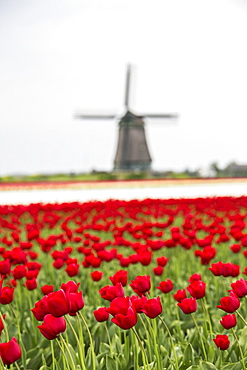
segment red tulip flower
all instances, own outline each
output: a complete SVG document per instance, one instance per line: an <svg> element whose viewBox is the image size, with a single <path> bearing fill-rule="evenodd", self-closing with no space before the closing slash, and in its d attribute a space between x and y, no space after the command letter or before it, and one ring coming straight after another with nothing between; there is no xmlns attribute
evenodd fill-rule
<svg viewBox="0 0 247 370"><path fill-rule="evenodd" d="M226 329L230 329L236 326L237 322L236 323L236 318L235 314L230 314L223 316L221 320L220 321L221 325Z"/></svg>
<svg viewBox="0 0 247 370"><path fill-rule="evenodd" d="M70 308L69 315L71 316L75 316L77 312L83 308L84 306L84 300L82 295L82 291L79 292L71 293L70 292L68 297L70 302Z"/></svg>
<svg viewBox="0 0 247 370"><path fill-rule="evenodd" d="M1 359L5 365L9 365L21 358L22 352L20 346L17 341L15 337L13 337L9 342L0 344L0 355Z"/></svg>
<svg viewBox="0 0 247 370"><path fill-rule="evenodd" d="M137 321L137 314L133 307L130 307L126 310L128 311L124 314L121 313L114 316L111 321L121 328L125 330L129 329L136 325Z"/></svg>
<svg viewBox="0 0 247 370"><path fill-rule="evenodd" d="M154 298L147 300L147 301L144 305L141 311L142 312L147 316L152 319L156 318L157 316L161 314L162 310L162 306L160 301L160 297L156 298Z"/></svg>
<svg viewBox="0 0 247 370"><path fill-rule="evenodd" d="M173 288L173 284L171 280L169 279L168 279L165 281L160 282L159 286L156 288L158 289L162 292L166 294L170 292Z"/></svg>
<svg viewBox="0 0 247 370"><path fill-rule="evenodd" d="M240 298L242 298L247 295L247 281L246 281L242 278L239 279L241 280L238 280L235 282L231 284L232 289L235 294Z"/></svg>
<svg viewBox="0 0 247 370"><path fill-rule="evenodd" d="M146 275L142 276L138 276L134 279L130 285L135 292L139 295L143 295L150 290L151 286L150 280L150 276L149 275Z"/></svg>
<svg viewBox="0 0 247 370"><path fill-rule="evenodd" d="M72 277L78 275L79 267L79 265L75 263L70 263L72 264L68 264L65 270L69 277Z"/></svg>
<svg viewBox="0 0 247 370"><path fill-rule="evenodd" d="M93 311L95 319L99 322L103 322L108 320L109 316L109 314L106 310L106 307L102 307L98 309L94 311Z"/></svg>
<svg viewBox="0 0 247 370"><path fill-rule="evenodd" d="M230 296L224 297L223 296L220 300L220 304L222 305L218 305L215 307L219 308L228 313L232 313L236 311L240 306L240 301L236 294L232 291L230 291Z"/></svg>
<svg viewBox="0 0 247 370"><path fill-rule="evenodd" d="M11 272L14 278L14 279L18 280L23 278L24 276L25 278L26 272L26 267L23 265L19 265L15 267Z"/></svg>
<svg viewBox="0 0 247 370"><path fill-rule="evenodd" d="M130 297L132 304L133 307L137 313L141 313L143 308L144 308L144 304L147 302L148 298L145 296L140 297L136 296L134 296L134 295Z"/></svg>
<svg viewBox="0 0 247 370"><path fill-rule="evenodd" d="M197 302L195 298L186 298L181 301L182 302L177 303L177 304L185 314L190 314L196 311L197 309Z"/></svg>
<svg viewBox="0 0 247 370"><path fill-rule="evenodd" d="M201 275L197 273L196 273L192 275L191 275L188 281L191 283L194 281L200 281L201 279Z"/></svg>
<svg viewBox="0 0 247 370"><path fill-rule="evenodd" d="M26 281L24 285L24 287L25 285L27 289L31 291L37 288L37 283L36 278L31 279L27 280Z"/></svg>
<svg viewBox="0 0 247 370"><path fill-rule="evenodd" d="M187 288L187 289L192 297L198 299L203 298L205 296L206 290L206 283L202 281L196 280L195 279Z"/></svg>
<svg viewBox="0 0 247 370"><path fill-rule="evenodd" d="M123 287L121 283L116 283L116 285L114 286L106 286L100 289L99 292L102 298L106 300L111 301L118 297L122 297L124 296L124 292Z"/></svg>
<svg viewBox="0 0 247 370"><path fill-rule="evenodd" d="M104 272L97 271L95 271L91 273L91 277L93 281L100 281L102 277L103 273Z"/></svg>
<svg viewBox="0 0 247 370"><path fill-rule="evenodd" d="M54 286L52 285L43 285L45 286L41 287L41 290L44 295L48 295L48 294L53 292L54 290Z"/></svg>
<svg viewBox="0 0 247 370"><path fill-rule="evenodd" d="M230 344L230 342L227 335L217 335L215 340L214 338L213 340L218 348L221 350L225 350L229 348Z"/></svg>
<svg viewBox="0 0 247 370"><path fill-rule="evenodd" d="M50 314L48 314L44 317L44 321L41 325L37 326L42 334L49 340L52 340L58 337L58 335L66 330L66 322L64 318L62 317L55 317Z"/></svg>
<svg viewBox="0 0 247 370"><path fill-rule="evenodd" d="M71 304L68 296L68 292L65 293L64 290L60 289L59 291L53 292L46 296L47 298L47 306L48 312L54 316L55 317L60 317L70 312Z"/></svg>
<svg viewBox="0 0 247 370"><path fill-rule="evenodd" d="M241 249L241 245L237 244L235 244L231 246L230 249L231 249L233 253L239 253Z"/></svg>
<svg viewBox="0 0 247 370"><path fill-rule="evenodd" d="M164 270L164 268L163 267L158 265L157 267L153 268L153 271L156 276L159 276L163 274Z"/></svg>
<svg viewBox="0 0 247 370"><path fill-rule="evenodd" d="M164 267L165 267L168 262L169 258L167 258L163 256L162 257L158 257L156 260L158 265Z"/></svg>
<svg viewBox="0 0 247 370"><path fill-rule="evenodd" d="M1 275L5 275L9 273L10 271L11 265L9 259L7 259L3 261L0 261L0 273Z"/></svg>
<svg viewBox="0 0 247 370"><path fill-rule="evenodd" d="M80 285L80 283L76 283L72 280L71 280L66 283L62 283L61 285L61 289L65 292L73 293L77 292Z"/></svg>
<svg viewBox="0 0 247 370"><path fill-rule="evenodd" d="M2 290L0 298L0 303L4 305L6 305L12 302L14 298L14 288L11 288L7 286L3 288L2 289Z"/></svg>
<svg viewBox="0 0 247 370"><path fill-rule="evenodd" d="M47 305L47 302L48 296L44 296L41 300L35 303L35 307L32 309L31 310L35 318L39 321L43 321L45 315L47 315L49 313Z"/></svg>
<svg viewBox="0 0 247 370"><path fill-rule="evenodd" d="M128 276L128 272L124 270L120 270L116 272L113 276L109 277L109 278L114 286L117 282L121 283L123 287L127 285Z"/></svg>
<svg viewBox="0 0 247 370"><path fill-rule="evenodd" d="M128 297L118 297L111 301L110 305L111 306L106 309L108 313L109 313L113 316L120 313L125 314L130 306L132 306L132 303L130 298Z"/></svg>
<svg viewBox="0 0 247 370"><path fill-rule="evenodd" d="M186 291L185 289L180 289L182 290L178 290L173 296L176 301L181 302L183 299L187 298Z"/></svg>

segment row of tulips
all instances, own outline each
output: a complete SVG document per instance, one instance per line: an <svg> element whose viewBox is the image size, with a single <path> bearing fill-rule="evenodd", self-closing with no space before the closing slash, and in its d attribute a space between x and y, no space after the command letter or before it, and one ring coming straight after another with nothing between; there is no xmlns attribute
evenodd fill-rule
<svg viewBox="0 0 247 370"><path fill-rule="evenodd" d="M244 279L247 272L247 234L246 230L247 198L226 198L215 198L170 200L118 201L54 204L32 204L28 206L0 206L0 264L1 284L0 289L1 333L0 354L2 365L28 370L45 369L59 370L64 369L135 369L215 369L236 370L246 368L247 350L244 339L247 334L246 309L244 301L247 294L247 283ZM227 315L221 316L222 309Z"/></svg>

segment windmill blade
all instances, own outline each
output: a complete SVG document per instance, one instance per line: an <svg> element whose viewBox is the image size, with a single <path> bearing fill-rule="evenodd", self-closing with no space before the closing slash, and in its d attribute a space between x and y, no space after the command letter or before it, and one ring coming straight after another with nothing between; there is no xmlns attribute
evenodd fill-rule
<svg viewBox="0 0 247 370"><path fill-rule="evenodd" d="M116 115L100 114L89 114L77 113L76 115L75 113L75 118L84 119L90 119L94 120L103 119L113 119L117 116Z"/></svg>
<svg viewBox="0 0 247 370"><path fill-rule="evenodd" d="M143 118L161 118L170 119L174 118L174 119L178 118L178 115L176 114L154 114L150 113L152 114L144 114L138 117Z"/></svg>
<svg viewBox="0 0 247 370"><path fill-rule="evenodd" d="M131 65L127 65L126 83L125 92L125 104L124 102L126 110L128 110L129 104L129 97L130 85L131 69Z"/></svg>

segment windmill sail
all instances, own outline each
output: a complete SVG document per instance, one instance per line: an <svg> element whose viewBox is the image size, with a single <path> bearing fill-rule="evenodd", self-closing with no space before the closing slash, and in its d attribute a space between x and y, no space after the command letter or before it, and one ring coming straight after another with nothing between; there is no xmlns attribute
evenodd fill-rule
<svg viewBox="0 0 247 370"><path fill-rule="evenodd" d="M157 118L168 119L177 118L177 115L173 114L154 114L136 115L131 112L129 108L129 98L131 74L131 67L129 64L127 67L124 105L126 112L119 122L119 130L117 148L114 163L114 170L119 171L130 171L137 170L146 171L150 170L152 160L149 151L146 138L144 119L147 118ZM74 117L84 119L112 119L116 118L116 115L108 114L89 114L79 113Z"/></svg>

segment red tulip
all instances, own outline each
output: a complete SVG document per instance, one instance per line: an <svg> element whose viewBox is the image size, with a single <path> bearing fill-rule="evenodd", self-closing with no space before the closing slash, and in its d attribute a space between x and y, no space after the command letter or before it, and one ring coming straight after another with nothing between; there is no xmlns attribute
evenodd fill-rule
<svg viewBox="0 0 247 370"><path fill-rule="evenodd" d="M104 272L97 271L95 271L91 273L91 276L93 281L100 281L102 277L103 273Z"/></svg>
<svg viewBox="0 0 247 370"><path fill-rule="evenodd" d="M218 348L221 350L225 350L229 348L230 344L230 342L227 335L217 335L215 340L214 338L213 340Z"/></svg>
<svg viewBox="0 0 247 370"><path fill-rule="evenodd" d="M51 293L46 296L47 298L47 306L48 312L54 316L55 317L60 317L68 313L69 313L71 307L69 298L67 292L65 294L64 290L60 289L60 290Z"/></svg>
<svg viewBox="0 0 247 370"><path fill-rule="evenodd" d="M144 304L147 302L148 298L146 296L142 296L141 298L137 296L134 296L134 295L130 297L131 301L133 307L137 313L141 313L143 311L140 311L144 308Z"/></svg>
<svg viewBox="0 0 247 370"><path fill-rule="evenodd" d="M1 359L5 365L9 365L21 358L22 352L20 347L15 337L13 337L9 342L0 344L0 355Z"/></svg>
<svg viewBox="0 0 247 370"><path fill-rule="evenodd" d="M163 274L164 270L165 269L161 266L156 266L158 267L153 268L153 271L156 276L159 276Z"/></svg>
<svg viewBox="0 0 247 370"><path fill-rule="evenodd" d="M156 288L158 289L162 292L166 294L170 292L173 288L173 284L171 280L169 279L168 279L165 281L160 282L159 286Z"/></svg>
<svg viewBox="0 0 247 370"><path fill-rule="evenodd" d="M72 263L68 265L67 266L65 270L69 277L72 277L78 275L79 267L79 265L75 263Z"/></svg>
<svg viewBox="0 0 247 370"><path fill-rule="evenodd" d="M197 309L197 302L195 298L186 298L181 301L182 302L177 303L177 304L185 314L190 314L196 311Z"/></svg>
<svg viewBox="0 0 247 370"><path fill-rule="evenodd" d="M66 322L64 318L62 317L55 317L50 314L48 314L44 317L44 321L41 325L37 326L42 334L49 340L52 340L58 337L58 335L66 330Z"/></svg>
<svg viewBox="0 0 247 370"><path fill-rule="evenodd" d="M83 308L84 306L84 300L82 295L82 291L79 292L71 293L70 292L68 297L70 302L70 308L69 315L71 316L75 316L77 312Z"/></svg>
<svg viewBox="0 0 247 370"><path fill-rule="evenodd" d="M128 272L124 270L120 270L116 272L113 276L109 277L109 278L114 286L115 285L117 284L115 283L121 283L123 287L127 285L128 276Z"/></svg>
<svg viewBox="0 0 247 370"><path fill-rule="evenodd" d="M201 275L197 273L196 273L192 275L191 275L188 281L191 283L194 281L200 281L201 279Z"/></svg>
<svg viewBox="0 0 247 370"><path fill-rule="evenodd" d="M153 298L146 301L148 302L146 302L141 310L141 312L145 313L146 315L147 316L152 319L156 318L162 311L162 306L160 301L160 297L156 298Z"/></svg>
<svg viewBox="0 0 247 370"><path fill-rule="evenodd" d="M122 297L124 296L124 292L123 287L121 283L116 283L116 285L114 286L106 286L100 289L99 292L102 298L106 300L111 301L116 298L118 297Z"/></svg>
<svg viewBox="0 0 247 370"><path fill-rule="evenodd" d="M150 289L151 288L150 277L149 275L145 275L143 276L138 276L134 279L130 285L135 292L139 295L144 295L144 293L148 292Z"/></svg>
<svg viewBox="0 0 247 370"><path fill-rule="evenodd" d="M43 321L45 315L49 313L47 305L47 302L48 296L44 296L41 300L35 303L35 307L32 309L31 310L35 318L39 321Z"/></svg>
<svg viewBox="0 0 247 370"><path fill-rule="evenodd" d="M181 302L183 299L187 298L186 291L185 289L180 289L182 290L178 290L173 296L176 301Z"/></svg>
<svg viewBox="0 0 247 370"><path fill-rule="evenodd" d="M95 319L99 322L103 322L108 320L109 316L109 314L106 310L106 307L102 307L98 309L94 311L93 311Z"/></svg>
<svg viewBox="0 0 247 370"><path fill-rule="evenodd" d="M198 299L203 298L205 296L206 290L206 283L202 281L196 280L195 279L187 288L187 289L192 297Z"/></svg>
<svg viewBox="0 0 247 370"><path fill-rule="evenodd" d="M43 285L45 286L41 287L41 290L44 295L48 295L50 293L54 291L54 286L52 285Z"/></svg>
<svg viewBox="0 0 247 370"><path fill-rule="evenodd" d="M29 291L36 289L37 287L37 282L35 278L27 280L26 280L25 284L24 284L28 290L31 290Z"/></svg>
<svg viewBox="0 0 247 370"><path fill-rule="evenodd" d="M127 310L131 305L132 307L131 299L128 297L118 297L111 301L110 306L105 310L109 313L113 316L114 316L117 314L126 314Z"/></svg>
<svg viewBox="0 0 247 370"><path fill-rule="evenodd" d="M80 285L80 283L77 283L77 284L72 280L71 280L66 283L62 283L61 285L61 289L65 292L70 291L68 292L73 293L77 292Z"/></svg>
<svg viewBox="0 0 247 370"><path fill-rule="evenodd" d="M6 305L12 302L14 298L14 288L11 288L7 286L6 288L5 286L2 290L0 298L0 303L4 305Z"/></svg>
<svg viewBox="0 0 247 370"><path fill-rule="evenodd" d="M235 314L230 314L223 316L221 321L220 319L221 326L222 325L225 329L229 329L236 326L237 322L236 323L236 318Z"/></svg>
<svg viewBox="0 0 247 370"><path fill-rule="evenodd" d="M131 307L130 306L127 310L126 314L117 314L110 320L114 323L121 328L125 330L129 329L136 325L137 321L137 314L135 310Z"/></svg>
<svg viewBox="0 0 247 370"><path fill-rule="evenodd" d="M9 260L7 259L3 261L0 261L0 274L5 275L9 273L10 271L11 265Z"/></svg>
<svg viewBox="0 0 247 370"><path fill-rule="evenodd" d="M247 295L247 281L246 281L242 278L239 279L241 280L238 280L235 282L231 284L232 289L235 294L240 298L242 298Z"/></svg>
<svg viewBox="0 0 247 370"><path fill-rule="evenodd" d="M23 278L24 276L25 278L26 272L26 267L23 265L19 265L15 267L11 272L14 278L14 279L18 280Z"/></svg>
<svg viewBox="0 0 247 370"><path fill-rule="evenodd" d="M163 256L162 257L158 257L156 260L158 265L164 267L165 267L168 262L169 258L167 258Z"/></svg>
<svg viewBox="0 0 247 370"><path fill-rule="evenodd" d="M236 311L240 306L240 301L236 294L232 291L230 291L230 296L222 297L220 300L221 305L218 305L215 307L219 308L228 313L232 313Z"/></svg>

